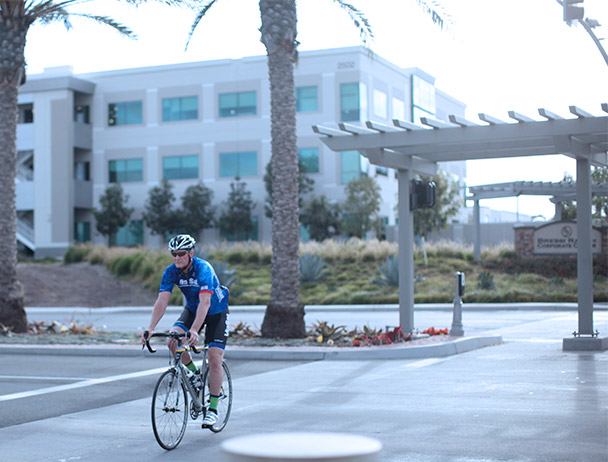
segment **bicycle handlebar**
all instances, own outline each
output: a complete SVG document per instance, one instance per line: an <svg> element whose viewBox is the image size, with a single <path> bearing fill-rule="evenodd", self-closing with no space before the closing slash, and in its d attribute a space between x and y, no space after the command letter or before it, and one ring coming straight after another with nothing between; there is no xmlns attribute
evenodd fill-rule
<svg viewBox="0 0 608 462"><path fill-rule="evenodd" d="M154 353L157 351L151 347L150 342L151 337L158 337L171 338L178 341L178 347L182 347L182 339L185 335L189 340L190 336L190 332L185 333L172 331L167 333L153 333L150 337L147 329L144 333L145 345L142 345L142 349L146 346L150 353ZM197 347L193 345L189 345L189 347L194 353L199 354L201 353L201 350L196 348Z"/></svg>

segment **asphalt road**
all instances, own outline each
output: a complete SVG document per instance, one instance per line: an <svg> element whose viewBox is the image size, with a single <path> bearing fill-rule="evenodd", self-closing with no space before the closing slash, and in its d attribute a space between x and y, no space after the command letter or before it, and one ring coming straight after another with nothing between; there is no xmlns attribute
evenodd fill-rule
<svg viewBox="0 0 608 462"><path fill-rule="evenodd" d="M137 460L222 460L221 442L237 436L291 431L340 432L371 437L383 443L382 462L606 462L608 453L608 352L586 353L562 352L562 338L576 327L576 313L534 312L524 316L519 312L505 313L479 313L480 319L506 338L504 344L447 357L416 360L372 360L303 362L229 361L234 377L234 410L227 428L217 435L200 428L199 422L191 422L181 446L168 453L157 446L150 427L150 398L154 381L168 357L89 357L34 355L0 356L0 459L27 462L79 460L94 462ZM608 313L595 313L596 324L600 332L608 332Z"/></svg>
<svg viewBox="0 0 608 462"><path fill-rule="evenodd" d="M166 350L159 349L158 354L153 356L130 357L108 356L19 355L0 354L0 428L8 427L34 421L47 419L76 412L105 407L143 398L150 398L155 384L161 372L168 367L168 355ZM231 360L230 367L233 380L287 367L297 366L303 361L253 361Z"/></svg>

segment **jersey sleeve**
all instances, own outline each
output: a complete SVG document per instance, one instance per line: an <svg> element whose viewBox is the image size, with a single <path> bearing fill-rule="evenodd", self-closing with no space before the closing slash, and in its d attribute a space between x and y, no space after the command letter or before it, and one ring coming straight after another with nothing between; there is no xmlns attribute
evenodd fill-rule
<svg viewBox="0 0 608 462"><path fill-rule="evenodd" d="M160 287L159 288L159 292L172 292L175 281L174 275L172 270L172 266L168 266L165 270L161 279Z"/></svg>
<svg viewBox="0 0 608 462"><path fill-rule="evenodd" d="M213 272L209 263L205 261L200 262L201 269L199 274L201 275L199 279L199 293L203 292L212 294L214 289L213 278L214 272Z"/></svg>

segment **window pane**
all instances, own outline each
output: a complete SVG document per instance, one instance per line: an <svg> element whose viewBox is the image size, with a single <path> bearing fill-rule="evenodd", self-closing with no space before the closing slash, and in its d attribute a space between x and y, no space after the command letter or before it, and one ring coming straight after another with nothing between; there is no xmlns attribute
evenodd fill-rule
<svg viewBox="0 0 608 462"><path fill-rule="evenodd" d="M388 98L387 93L376 89L374 89L374 99L373 103L374 107L374 115L382 118L386 119L388 114L387 113Z"/></svg>
<svg viewBox="0 0 608 462"><path fill-rule="evenodd" d="M346 84L341 84L340 89L340 103L341 113L340 115L341 121L355 121L359 120L359 83L348 83Z"/></svg>
<svg viewBox="0 0 608 462"><path fill-rule="evenodd" d="M412 119L416 124L419 120L419 116L434 116L436 110L435 91L433 84L415 75L412 75L411 85L412 89ZM418 109L415 114L413 109ZM423 114L421 115L419 111L423 111Z"/></svg>
<svg viewBox="0 0 608 462"><path fill-rule="evenodd" d="M143 181L143 159L121 159L119 160L109 160L109 182L111 183L134 182Z"/></svg>
<svg viewBox="0 0 608 462"><path fill-rule="evenodd" d="M296 111L300 112L304 112L317 111L318 107L317 86L309 86L305 87L296 87Z"/></svg>
<svg viewBox="0 0 608 462"><path fill-rule="evenodd" d="M249 152L225 153L220 153L220 177L229 178L252 176L257 176L257 154L254 150Z"/></svg>
<svg viewBox="0 0 608 462"><path fill-rule="evenodd" d="M163 178L168 180L175 179L187 179L198 178L198 155L189 155L187 156L179 156L163 157Z"/></svg>
<svg viewBox="0 0 608 462"><path fill-rule="evenodd" d="M299 160L301 164L306 168L305 173L319 173L319 153L318 148L304 148L298 150Z"/></svg>
<svg viewBox="0 0 608 462"><path fill-rule="evenodd" d="M242 115L255 115L257 111L256 91L249 92L231 93L219 94L219 117L234 117Z"/></svg>
<svg viewBox="0 0 608 462"><path fill-rule="evenodd" d="M341 153L341 180L342 184L348 184L351 180L361 178L361 158L360 154L356 151L345 151Z"/></svg>
<svg viewBox="0 0 608 462"><path fill-rule="evenodd" d="M406 120L405 117L405 105L404 101L401 100L396 98L393 98L393 119Z"/></svg>
<svg viewBox="0 0 608 462"><path fill-rule="evenodd" d="M116 246L133 247L139 245L143 245L143 222L140 220L133 220L128 222L125 226L121 227L111 240Z"/></svg>
<svg viewBox="0 0 608 462"><path fill-rule="evenodd" d="M108 106L108 125L111 126L137 124L141 124L143 119L142 116L142 101L132 101L130 102L110 103Z"/></svg>
<svg viewBox="0 0 608 462"><path fill-rule="evenodd" d="M238 153L221 153L220 156L220 177L224 177L233 178L237 176L238 168Z"/></svg>
<svg viewBox="0 0 608 462"><path fill-rule="evenodd" d="M198 118L198 96L190 96L188 97L166 98L162 100L162 121L194 120Z"/></svg>
<svg viewBox="0 0 608 462"><path fill-rule="evenodd" d="M74 222L74 238L76 242L84 243L85 242L90 242L90 222Z"/></svg>
<svg viewBox="0 0 608 462"><path fill-rule="evenodd" d="M257 152L243 152L239 154L239 167L238 176L242 178L246 176L257 176Z"/></svg>

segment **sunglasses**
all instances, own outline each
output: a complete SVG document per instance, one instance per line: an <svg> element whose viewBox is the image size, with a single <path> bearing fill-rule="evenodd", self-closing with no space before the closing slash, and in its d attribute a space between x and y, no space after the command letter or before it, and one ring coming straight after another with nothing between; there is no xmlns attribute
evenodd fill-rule
<svg viewBox="0 0 608 462"><path fill-rule="evenodd" d="M188 251L184 250L180 251L172 251L171 254L174 257L182 257L188 253Z"/></svg>

